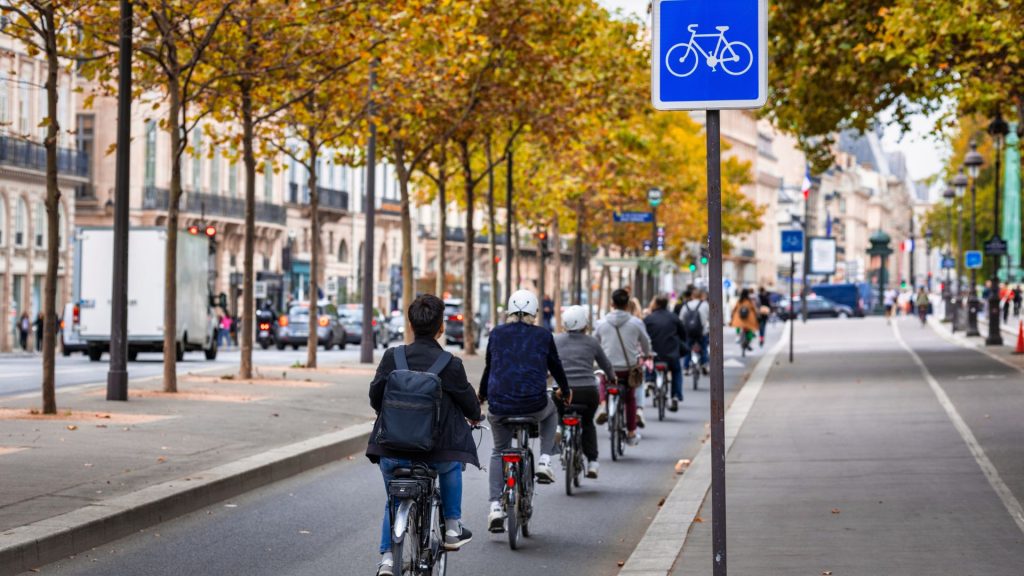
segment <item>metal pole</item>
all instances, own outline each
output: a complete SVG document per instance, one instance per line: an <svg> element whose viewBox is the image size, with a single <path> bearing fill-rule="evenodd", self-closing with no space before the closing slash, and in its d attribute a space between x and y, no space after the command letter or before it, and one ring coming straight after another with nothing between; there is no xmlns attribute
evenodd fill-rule
<svg viewBox="0 0 1024 576"><path fill-rule="evenodd" d="M914 222L913 215L911 215L909 223L909 228L910 250L908 251L909 261L909 284L913 294L916 290L917 285L916 282L915 262L916 250L916 246L914 232Z"/></svg>
<svg viewBox="0 0 1024 576"><path fill-rule="evenodd" d="M952 314L951 293L952 289L951 280L951 268L945 267L945 280L943 292L944 308L944 321L948 322L952 322ZM947 205L947 246L946 257L952 257L952 207Z"/></svg>
<svg viewBox="0 0 1024 576"><path fill-rule="evenodd" d="M722 286L723 262L722 234L720 113L716 110L707 110L706 115L707 157L707 190L709 245L709 292L711 325L710 332L711 391L710 396L712 483L712 514L713 576L726 576L726 500L724 407L723 302Z"/></svg>
<svg viewBox="0 0 1024 576"><path fill-rule="evenodd" d="M967 318L968 322L967 331L967 336L980 336L977 323L977 269L972 268L970 274L970 292L968 296L967 311ZM971 182L971 249L977 250L976 207L976 183L977 177L972 177Z"/></svg>
<svg viewBox="0 0 1024 576"><path fill-rule="evenodd" d="M802 272L803 272L801 292L801 312L802 320L805 324L808 318L807 309L808 281L809 261L809 246L810 226L809 215L810 193L809 191L805 202L805 208L803 226L805 241L803 252Z"/></svg>
<svg viewBox="0 0 1024 576"><path fill-rule="evenodd" d="M989 307L988 314L989 318L989 333L986 339L986 346L1003 346L1000 323L1001 318L1000 301L1000 285L999 270L1001 262L1001 256L995 255L990 283L990 292L988 301ZM1000 237L1001 232L1000 225L1000 181L1001 159L1001 136L996 136L995 172L994 207L994 232L993 237Z"/></svg>
<svg viewBox="0 0 1024 576"><path fill-rule="evenodd" d="M119 78L115 186L112 308L110 354L106 396L108 401L128 401L127 344L127 319L129 203L131 119L132 65L132 5L130 0L120 0Z"/></svg>
<svg viewBox="0 0 1024 576"><path fill-rule="evenodd" d="M513 226L513 194L514 190L513 159L513 150L510 146L506 160L506 169L507 173L506 182L506 227L505 250L505 275L506 279L505 286L505 301L513 292L512 268L513 246L512 242Z"/></svg>
<svg viewBox="0 0 1024 576"><path fill-rule="evenodd" d="M369 91L370 103L369 107L370 121L369 126L370 132L367 148L365 203L365 232L363 266L362 304L363 306L360 363L373 363L373 353L374 349L373 334L374 255L375 241L375 181L377 128L374 120L373 91L375 87L377 62L375 59L370 66Z"/></svg>
<svg viewBox="0 0 1024 576"><path fill-rule="evenodd" d="M790 326L789 343L789 362L794 363L794 337L795 327L794 304L794 287L795 265L795 254L791 252L791 257L789 291L789 322Z"/></svg>
<svg viewBox="0 0 1024 576"><path fill-rule="evenodd" d="M962 327L963 292L964 292L962 284L963 277L963 273L962 269L964 256L963 221L963 202L961 198L961 202L958 205L958 252L956 264L956 289L957 305L954 316L953 329L956 330L958 326Z"/></svg>

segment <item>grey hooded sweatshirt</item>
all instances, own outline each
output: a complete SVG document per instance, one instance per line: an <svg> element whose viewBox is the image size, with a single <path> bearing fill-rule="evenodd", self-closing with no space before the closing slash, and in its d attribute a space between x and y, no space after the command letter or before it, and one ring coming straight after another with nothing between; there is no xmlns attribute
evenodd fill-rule
<svg viewBox="0 0 1024 576"><path fill-rule="evenodd" d="M626 371L631 366L635 366L638 362L637 358L641 351L645 354L651 354L651 344L643 321L623 310L613 310L598 323L595 329L595 336L616 371ZM620 344L619 336L616 332L616 327L621 335L622 343ZM624 352L629 354L628 362Z"/></svg>

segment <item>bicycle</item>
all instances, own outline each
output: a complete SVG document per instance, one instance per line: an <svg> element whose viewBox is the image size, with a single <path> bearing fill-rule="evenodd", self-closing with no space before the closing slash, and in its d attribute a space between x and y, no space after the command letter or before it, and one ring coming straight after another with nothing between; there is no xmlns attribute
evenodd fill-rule
<svg viewBox="0 0 1024 576"><path fill-rule="evenodd" d="M583 406L571 405L566 408L561 420L562 426L561 451L561 462L565 475L565 488L567 496L573 496L573 488L579 488L581 484L581 476L585 468L585 464L582 446L582 420L581 413Z"/></svg>
<svg viewBox="0 0 1024 576"><path fill-rule="evenodd" d="M396 575L422 575L445 576L447 567L447 551L444 545L444 521L440 493L437 482L438 472L423 463L415 463L410 467L396 469L392 480L388 484L388 501L392 522L392 551Z"/></svg>
<svg viewBox="0 0 1024 576"><path fill-rule="evenodd" d="M667 380L668 366L666 362L656 360L654 363L654 383L650 387L653 397L653 401L658 413L658 417L659 421L664 421L666 410L668 403L668 384Z"/></svg>
<svg viewBox="0 0 1024 576"><path fill-rule="evenodd" d="M691 34L689 41L672 46L666 53L666 68L672 75L682 78L691 75L697 68L700 59L697 53L703 56L707 64L713 72L717 70L719 64L726 73L733 76L739 76L745 74L751 67L753 63L753 53L748 44L738 41L728 41L725 37L725 32L729 30L729 26L716 26L717 34L697 34L698 24L691 24L686 28ZM709 53L697 43L697 38L716 38L717 42L713 51ZM685 48L685 52L680 57L678 51ZM673 63L679 65L678 69L673 69Z"/></svg>
<svg viewBox="0 0 1024 576"><path fill-rule="evenodd" d="M633 389L622 391L616 379L615 383L608 382L606 388L607 399L606 406L611 445L611 455L614 462L624 455L624 447L627 436L626 424L625 403L620 397L620 393L633 393Z"/></svg>
<svg viewBox="0 0 1024 576"><path fill-rule="evenodd" d="M502 420L503 424L513 429L514 447L501 452L503 470L504 486L500 501L506 520L504 529L508 534L509 545L512 550L518 549L520 542L520 536L530 537L529 524L532 514L532 499L534 491L534 457L529 444L530 438L539 437L538 420L528 417L510 417Z"/></svg>
<svg viewBox="0 0 1024 576"><path fill-rule="evenodd" d="M702 348L700 344L695 342L691 348L690 355L692 382L692 389L697 391L701 372L702 370Z"/></svg>

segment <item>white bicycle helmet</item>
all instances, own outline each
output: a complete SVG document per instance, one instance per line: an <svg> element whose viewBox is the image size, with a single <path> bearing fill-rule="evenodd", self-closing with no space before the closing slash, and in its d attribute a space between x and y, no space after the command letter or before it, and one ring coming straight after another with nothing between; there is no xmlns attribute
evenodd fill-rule
<svg viewBox="0 0 1024 576"><path fill-rule="evenodd" d="M509 314L523 314L536 316L538 311L539 305L538 300L535 294L527 290L518 290L511 295L508 302L507 310Z"/></svg>
<svg viewBox="0 0 1024 576"><path fill-rule="evenodd" d="M581 331L586 329L588 325L588 317L586 308L582 306L574 305L565 310L562 315L562 321L566 331L571 332Z"/></svg>

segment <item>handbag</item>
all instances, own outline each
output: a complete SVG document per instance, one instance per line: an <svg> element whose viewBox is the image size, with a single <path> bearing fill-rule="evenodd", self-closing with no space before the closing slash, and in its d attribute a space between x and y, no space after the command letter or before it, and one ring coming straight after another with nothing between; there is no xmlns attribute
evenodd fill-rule
<svg viewBox="0 0 1024 576"><path fill-rule="evenodd" d="M635 365L631 364L629 359L629 355L624 344L619 327L612 326L615 330L627 364L628 370L627 385L632 389L640 388L643 384L643 370L639 364Z"/></svg>

